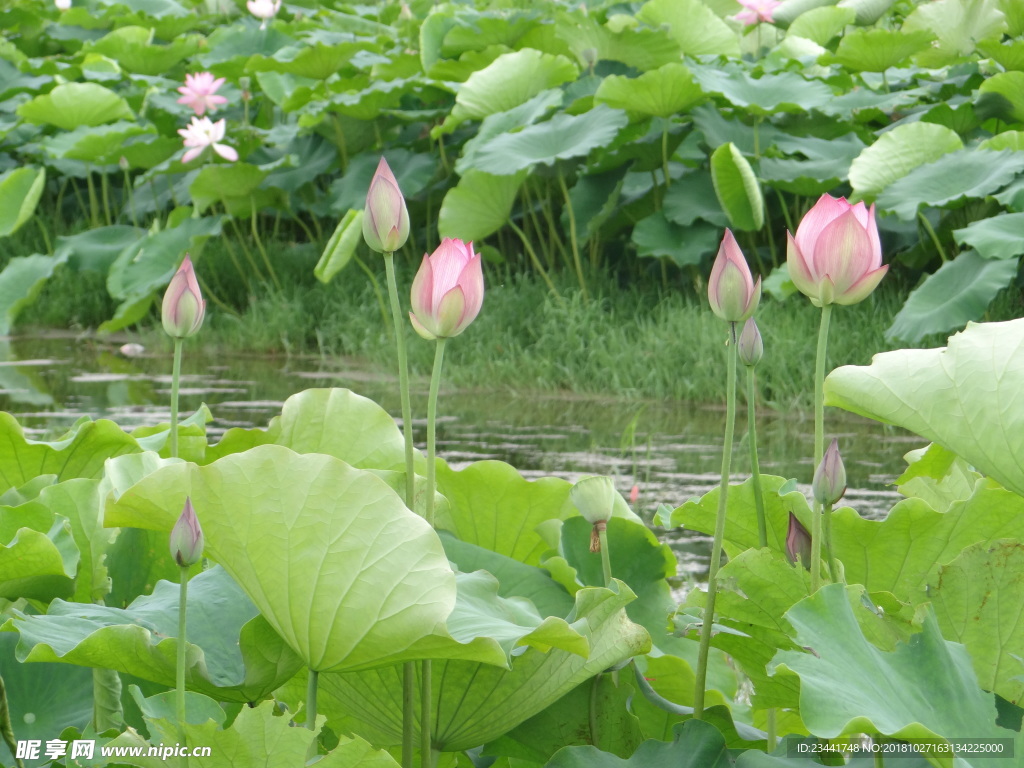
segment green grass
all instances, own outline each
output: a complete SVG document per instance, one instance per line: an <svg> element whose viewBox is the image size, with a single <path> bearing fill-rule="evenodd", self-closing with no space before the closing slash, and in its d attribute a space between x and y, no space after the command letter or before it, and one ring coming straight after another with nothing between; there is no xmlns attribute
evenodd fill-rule
<svg viewBox="0 0 1024 768"><path fill-rule="evenodd" d="M524 274L507 274L501 265L486 265L487 291L483 309L473 326L449 345L444 378L451 387L521 392L560 391L718 403L724 398L722 377L727 326L708 310L706 298L689 287L658 284L617 283L611 278L590 274L591 301L584 300L570 275L555 275L562 300L555 299L540 280ZM284 288L278 291L261 284L248 296L224 247L211 243L196 265L208 297L208 319L198 341L208 348L270 354L316 354L326 359L356 358L388 374L394 368L393 343L372 283L354 263L325 286L311 278L318 254L313 246L268 245ZM798 294L781 303L766 295L756 315L765 343L765 355L757 370L765 404L778 409L809 406L819 310ZM900 346L885 341L884 333L906 296L892 280L860 305L835 309L830 337L829 366L869 363L872 354ZM47 283L38 301L21 316L20 330L33 326L90 328L112 315L116 304L107 296L101 275L64 269ZM412 372L423 378L429 373L434 348L407 329ZM156 307L140 331L149 346L165 344ZM412 258L399 260L399 281L405 306L414 271ZM996 303L991 319L1016 316L1020 301L1007 296ZM383 264L373 256L365 262L383 287ZM945 336L926 340L922 346L943 344ZM227 312L219 306L243 308Z"/></svg>

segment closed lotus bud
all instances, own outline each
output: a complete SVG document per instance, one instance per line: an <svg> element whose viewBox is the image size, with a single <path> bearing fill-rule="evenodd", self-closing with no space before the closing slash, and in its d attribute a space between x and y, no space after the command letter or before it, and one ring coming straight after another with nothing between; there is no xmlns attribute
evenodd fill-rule
<svg viewBox="0 0 1024 768"><path fill-rule="evenodd" d="M190 499L186 498L183 510L170 535L170 552L179 566L187 567L196 563L202 558L204 547L204 536Z"/></svg>
<svg viewBox="0 0 1024 768"><path fill-rule="evenodd" d="M746 320L738 339L738 356L741 363L750 367L757 365L763 355L763 341L756 323L752 317Z"/></svg>
<svg viewBox="0 0 1024 768"><path fill-rule="evenodd" d="M415 331L425 339L447 338L459 335L472 323L480 311L484 297L484 281L480 254L474 254L472 242L466 243L458 239L444 238L433 254L424 256L411 288L411 306L410 319Z"/></svg>
<svg viewBox="0 0 1024 768"><path fill-rule="evenodd" d="M618 493L614 486L612 479L606 476L590 476L580 480L570 489L570 499L586 520L592 524L610 519L613 513L614 506Z"/></svg>
<svg viewBox="0 0 1024 768"><path fill-rule="evenodd" d="M708 286L709 301L713 312L722 319L731 322L742 322L753 315L761 296L761 281L759 277L755 284L745 259L731 231L727 229L724 236L710 275Z"/></svg>
<svg viewBox="0 0 1024 768"><path fill-rule="evenodd" d="M364 240L373 251L384 253L392 253L402 247L408 239L410 224L406 204L398 185L397 181L385 159L382 157L370 185L367 195L362 225Z"/></svg>
<svg viewBox="0 0 1024 768"><path fill-rule="evenodd" d="M825 453L822 460L815 473L812 485L813 494L816 501L823 505L835 505L845 494L847 484L845 468L838 447L838 441L834 438Z"/></svg>
<svg viewBox="0 0 1024 768"><path fill-rule="evenodd" d="M162 322L165 330L172 338L184 338L194 335L203 324L206 303L203 299L190 257L186 255L185 259L171 280L164 295L162 305Z"/></svg>
<svg viewBox="0 0 1024 768"><path fill-rule="evenodd" d="M792 512L790 512L788 529L786 539L786 552L787 558L791 564L802 563L805 568L809 568L812 548L811 535Z"/></svg>

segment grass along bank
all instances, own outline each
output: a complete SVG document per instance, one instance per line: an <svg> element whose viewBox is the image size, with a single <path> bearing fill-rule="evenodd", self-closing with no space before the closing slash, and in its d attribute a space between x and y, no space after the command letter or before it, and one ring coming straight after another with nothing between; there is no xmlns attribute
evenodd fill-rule
<svg viewBox="0 0 1024 768"><path fill-rule="evenodd" d="M590 273L591 300L584 300L569 275L562 276L557 285L563 299L553 297L542 282L528 275L505 273L500 265L486 265L487 293L481 315L449 348L445 365L445 387L517 391L568 391L629 397L721 402L726 326L709 311L705 297L690 289L657 283L617 285L611 278ZM367 275L354 264L325 286L310 276L317 256L312 249L293 249L278 264L282 289L259 287L247 297L212 248L196 266L211 294L206 325L195 343L228 351L274 354L318 354L324 358L359 358L389 374L393 367L393 347L375 290ZM766 344L758 374L765 405L779 409L809 405L819 311L799 294L782 303L765 295L756 317ZM872 354L901 346L887 342L883 335L906 296L892 280L861 304L836 309L830 336L829 365L868 364ZM89 329L111 314L111 302L98 273L63 270L47 284L39 301L21 316L20 333L38 326ZM416 376L428 375L434 347L409 333L411 366ZM151 349L167 348L156 306L140 327L141 340ZM1016 316L1019 303L1004 295L992 313L992 320ZM408 288L414 273L411 258L400 263L400 284ZM367 267L383 285L383 267L379 260L367 260ZM926 340L924 347L944 343L945 336Z"/></svg>

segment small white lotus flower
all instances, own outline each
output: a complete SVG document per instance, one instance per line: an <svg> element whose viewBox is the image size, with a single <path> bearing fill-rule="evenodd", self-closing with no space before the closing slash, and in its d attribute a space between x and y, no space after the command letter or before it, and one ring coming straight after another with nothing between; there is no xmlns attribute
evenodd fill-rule
<svg viewBox="0 0 1024 768"><path fill-rule="evenodd" d="M72 5L72 0L54 0L54 3L57 9L61 11L66 11L70 9Z"/></svg>
<svg viewBox="0 0 1024 768"><path fill-rule="evenodd" d="M275 17L281 7L281 0L247 0L246 6L250 13L257 18L262 19L261 29L265 29L269 20Z"/></svg>
<svg viewBox="0 0 1024 768"><path fill-rule="evenodd" d="M225 118L213 123L208 117L193 117L188 127L177 131L183 138L184 147L188 148L182 158L182 162L187 163L199 156L208 147L212 147L214 151L226 160L235 161L239 158L236 150L225 144L219 143L224 138L226 127Z"/></svg>

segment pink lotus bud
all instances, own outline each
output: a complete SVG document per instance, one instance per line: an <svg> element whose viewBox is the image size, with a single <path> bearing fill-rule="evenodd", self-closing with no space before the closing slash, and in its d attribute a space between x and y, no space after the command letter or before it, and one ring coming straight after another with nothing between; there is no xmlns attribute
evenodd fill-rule
<svg viewBox="0 0 1024 768"><path fill-rule="evenodd" d="M181 514L170 533L170 551L178 565L184 567L191 566L200 560L203 554L204 544L204 536L190 499L187 497Z"/></svg>
<svg viewBox="0 0 1024 768"><path fill-rule="evenodd" d="M460 335L478 315L484 298L484 286L481 257L473 252L472 242L467 244L458 239L444 238L433 254L424 257L412 284L410 320L417 333L425 339L446 338Z"/></svg>
<svg viewBox="0 0 1024 768"><path fill-rule="evenodd" d="M162 308L162 322L165 330L172 338L186 338L195 334L201 327L204 319L206 303L203 299L190 257L187 254L181 265L172 278L163 297Z"/></svg>
<svg viewBox="0 0 1024 768"><path fill-rule="evenodd" d="M754 25L761 22L773 23L773 12L781 4L781 0L737 0L745 9L731 18L733 18L746 26Z"/></svg>
<svg viewBox="0 0 1024 768"><path fill-rule="evenodd" d="M839 501L845 493L847 484L845 468L839 452L837 439L834 438L825 453L822 460L815 473L812 484L812 489L815 500L822 505L833 505Z"/></svg>
<svg viewBox="0 0 1024 768"><path fill-rule="evenodd" d="M804 567L809 568L812 548L811 535L792 512L790 512L788 529L786 539L786 552L787 558L791 564L803 563Z"/></svg>
<svg viewBox="0 0 1024 768"><path fill-rule="evenodd" d="M216 91L224 84L225 78L215 78L211 72L201 72L193 74L186 74L184 86L177 89L182 95L176 103L186 105L195 111L196 115L201 116L208 110L212 112L220 105L227 103L225 96L216 95Z"/></svg>
<svg viewBox="0 0 1024 768"><path fill-rule="evenodd" d="M757 325L752 317L746 320L738 339L738 355L740 362L749 367L755 366L763 356L763 341Z"/></svg>
<svg viewBox="0 0 1024 768"><path fill-rule="evenodd" d="M727 228L711 272L708 287L709 300L713 311L718 317L730 322L743 322L753 314L759 302L761 294L761 278L754 283L750 270L731 231Z"/></svg>
<svg viewBox="0 0 1024 768"><path fill-rule="evenodd" d="M397 181L385 159L382 157L369 187L363 217L363 234L365 242L374 251L392 253L406 243L409 233L409 218L404 198L399 188Z"/></svg>
<svg viewBox="0 0 1024 768"><path fill-rule="evenodd" d="M837 199L825 194L800 222L795 237L788 233L787 262L791 281L817 306L833 303L843 305L855 304L867 297L877 286L889 267L881 265L882 253L875 217L874 205L867 209L862 201L853 206L844 198Z"/></svg>

